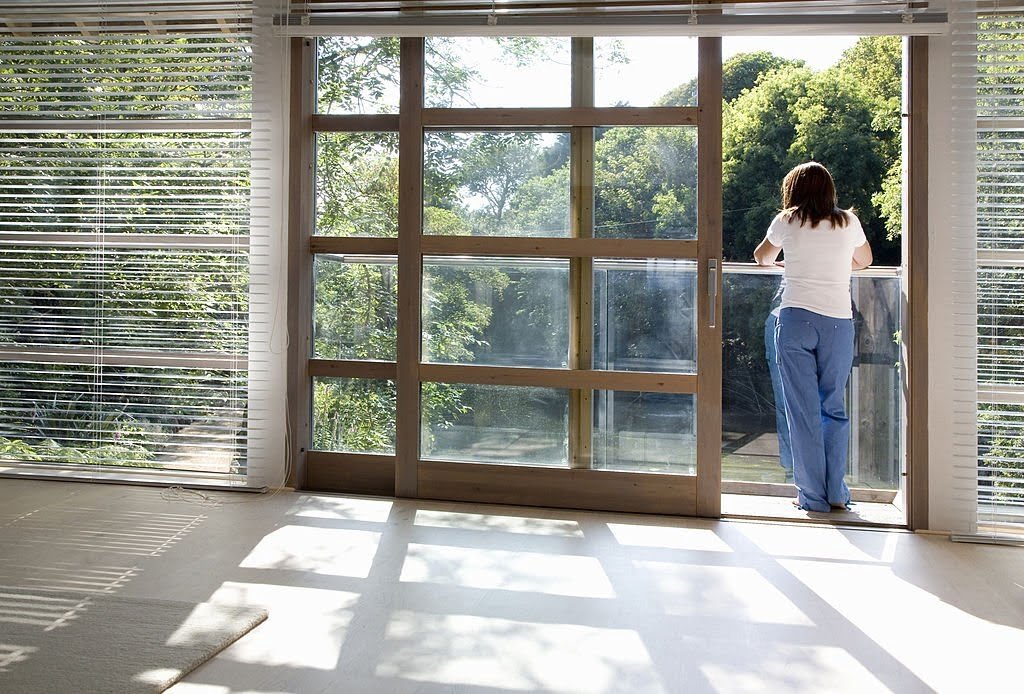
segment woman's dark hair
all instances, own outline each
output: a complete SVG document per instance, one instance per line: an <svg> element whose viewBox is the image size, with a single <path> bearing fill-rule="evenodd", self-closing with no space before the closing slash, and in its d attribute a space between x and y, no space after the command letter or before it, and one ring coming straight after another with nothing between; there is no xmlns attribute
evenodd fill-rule
<svg viewBox="0 0 1024 694"><path fill-rule="evenodd" d="M819 163L812 161L794 167L784 178L781 189L782 195L782 212L790 217L794 216L799 220L801 225L809 221L813 229L823 220L828 219L834 227L845 227L849 221L847 211L839 208L833 179L828 170Z"/></svg>

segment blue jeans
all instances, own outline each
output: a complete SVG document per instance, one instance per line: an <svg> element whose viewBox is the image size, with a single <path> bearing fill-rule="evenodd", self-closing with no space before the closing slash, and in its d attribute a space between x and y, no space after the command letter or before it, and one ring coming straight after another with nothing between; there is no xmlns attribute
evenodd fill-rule
<svg viewBox="0 0 1024 694"><path fill-rule="evenodd" d="M780 311L776 331L776 344L793 456L794 478L800 505L807 510L828 512L833 506L844 506L850 502L850 493L844 479L846 472L850 424L845 412L845 389L852 367L854 344L853 319L838 319L797 308L784 308Z"/></svg>
<svg viewBox="0 0 1024 694"><path fill-rule="evenodd" d="M770 312L765 321L764 338L766 359L770 375L774 399L780 465L786 470L787 482L792 480L793 462L789 429L786 416L781 375L778 364L775 331L776 333L777 316Z"/></svg>

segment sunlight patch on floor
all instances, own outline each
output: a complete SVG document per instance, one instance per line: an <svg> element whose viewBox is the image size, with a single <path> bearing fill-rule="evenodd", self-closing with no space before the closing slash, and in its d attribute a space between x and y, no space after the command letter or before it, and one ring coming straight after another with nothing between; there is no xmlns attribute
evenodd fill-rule
<svg viewBox="0 0 1024 694"><path fill-rule="evenodd" d="M290 525L273 531L266 535L240 564L241 568L288 570L324 575L367 578L381 538L381 533L361 530L310 527Z"/></svg>
<svg viewBox="0 0 1024 694"><path fill-rule="evenodd" d="M376 675L459 686L492 687L499 691L528 691L579 692L624 691L663 692L643 640L635 631L564 624L543 624L465 615L435 615L409 611L397 611L391 617L385 633L385 650L376 669Z"/></svg>
<svg viewBox="0 0 1024 694"><path fill-rule="evenodd" d="M415 516L414 524L419 526L493 531L542 536L582 537L582 531L578 522L569 520L549 519L527 516L495 515L449 511L417 510Z"/></svg>
<svg viewBox="0 0 1024 694"><path fill-rule="evenodd" d="M649 524L644 525L634 524L608 523L607 526L619 544L626 546L649 547L694 551L719 552L730 552L734 551L710 528L675 527Z"/></svg>
<svg viewBox="0 0 1024 694"><path fill-rule="evenodd" d="M637 573L645 576L651 590L649 598L652 608L669 615L684 616L721 616L721 604L730 604L731 619L756 625L763 624L813 625L813 621L790 600L757 569L745 567L713 566L647 561L634 561Z"/></svg>
<svg viewBox="0 0 1024 694"><path fill-rule="evenodd" d="M218 657L240 663L287 668L306 668L330 671L337 667L339 655L355 611L360 595L352 592L266 584L224 582L210 598L209 602L215 604L252 604L269 606L269 617L260 627L260 639L243 638L233 644Z"/></svg>
<svg viewBox="0 0 1024 694"><path fill-rule="evenodd" d="M541 552L526 552L418 544L410 544L400 578L400 582L436 583L449 586L531 592L543 594L595 598L614 598L614 590L598 559L594 557L560 555Z"/></svg>

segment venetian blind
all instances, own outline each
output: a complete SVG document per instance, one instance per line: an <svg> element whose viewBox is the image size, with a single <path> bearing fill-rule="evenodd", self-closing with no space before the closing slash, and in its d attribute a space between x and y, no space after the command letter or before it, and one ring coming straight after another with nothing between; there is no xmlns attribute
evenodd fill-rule
<svg viewBox="0 0 1024 694"><path fill-rule="evenodd" d="M807 31L850 34L924 34L945 32L946 13L931 10L926 3L886 0L777 0L718 2L687 0L283 0L278 22L286 33L297 35L323 35L349 33L368 35L563 35L584 36L591 35L664 34L671 35L782 34Z"/></svg>
<svg viewBox="0 0 1024 694"><path fill-rule="evenodd" d="M246 484L248 471L249 369L251 275L250 218L252 75L252 2L112 0L37 2L0 2L0 301L0 457L16 464L85 471L155 471Z"/></svg>
<svg viewBox="0 0 1024 694"><path fill-rule="evenodd" d="M961 477L968 515L965 525L967 535L995 537L1024 533L1024 4L995 2L961 2L954 17L954 73L956 128L961 134L958 155L960 207L971 214L958 228L958 237L972 245L971 277L959 277L958 296L972 303L973 334L969 334L970 320L959 331L972 339L962 355L973 359L975 384L974 398L963 398L965 405L975 404L968 420L972 429L960 437L966 455L962 456Z"/></svg>

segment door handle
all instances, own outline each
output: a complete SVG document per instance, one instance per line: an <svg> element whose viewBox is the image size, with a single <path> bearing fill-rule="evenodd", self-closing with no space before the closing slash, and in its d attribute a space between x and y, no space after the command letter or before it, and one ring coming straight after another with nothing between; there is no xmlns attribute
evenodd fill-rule
<svg viewBox="0 0 1024 694"><path fill-rule="evenodd" d="M709 328L716 328L717 310L718 278L718 259L708 259L708 288Z"/></svg>

